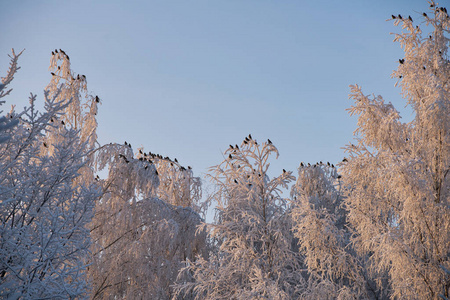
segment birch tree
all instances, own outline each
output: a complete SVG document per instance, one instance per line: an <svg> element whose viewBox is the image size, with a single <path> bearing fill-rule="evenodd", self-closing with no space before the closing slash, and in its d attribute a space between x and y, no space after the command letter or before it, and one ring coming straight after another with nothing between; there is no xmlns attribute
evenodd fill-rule
<svg viewBox="0 0 450 300"><path fill-rule="evenodd" d="M358 85L351 86L350 98L356 102L349 109L349 114L359 116L354 142L346 147L348 157L343 164L342 173L349 192L345 201L349 211L348 219L358 234L354 241L360 254L370 254L371 267L374 272L388 271L392 290L390 298L432 299L450 296L450 275L445 270L450 269L450 205L449 201L450 129L450 99L448 47L448 37L450 20L446 9L431 1L429 12L422 15L423 22L413 21L412 17L393 15L394 24L402 27L402 32L395 35L395 41L399 42L405 53L404 57L399 59L399 66L392 76L397 79L404 99L414 113L414 119L407 123L401 122L399 112L380 96L366 96Z"/></svg>
<svg viewBox="0 0 450 300"><path fill-rule="evenodd" d="M131 145L125 142L125 144L111 144L101 147L98 162L100 169L108 167L108 177L99 181L103 187L103 195L96 207L96 212L91 231L95 241L93 249L93 262L89 272L93 284L92 299L108 299L118 297L146 299L169 299L172 295L172 286L185 259L195 260L197 254L205 258L207 247L205 233L196 234L197 226L202 220L197 209L200 195L200 179L193 176L192 169L181 166L179 162L157 154L146 153L140 148L135 158Z"/></svg>
<svg viewBox="0 0 450 300"><path fill-rule="evenodd" d="M93 215L94 200L100 195L95 184L79 181L80 171L86 164L88 153L85 143L80 140L78 131L63 124L52 121L63 112L69 102L65 104L45 93L45 111L41 114L36 108L36 95L30 95L30 106L19 112L12 109L7 116L18 124L5 130L9 137L0 147L0 296L7 299L67 298L87 298L89 286L86 275L86 269L90 244L89 232L87 226ZM3 83L10 81L15 73L18 55L13 53L12 68ZM53 138L49 138L50 131Z"/></svg>
<svg viewBox="0 0 450 300"><path fill-rule="evenodd" d="M299 259L293 248L293 237L290 231L291 222L285 213L288 206L287 199L282 197L281 192L294 178L291 172L283 170L282 174L273 178L268 176L269 160L271 155L279 156L276 147L269 141L260 144L249 135L240 145L231 146L224 152L225 160L220 164L211 168L210 177L217 189L213 196L217 203L217 212L214 224L204 224L217 248L210 253L209 260L188 261L186 267L179 275L191 274L192 280L180 280L177 286L177 296L184 297L188 295L196 299L288 299L298 296L303 285L300 270Z"/></svg>

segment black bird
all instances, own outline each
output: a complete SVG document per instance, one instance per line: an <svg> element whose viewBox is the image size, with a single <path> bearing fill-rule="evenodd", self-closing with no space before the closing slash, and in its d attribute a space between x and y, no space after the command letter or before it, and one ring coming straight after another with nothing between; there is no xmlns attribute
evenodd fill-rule
<svg viewBox="0 0 450 300"><path fill-rule="evenodd" d="M404 63L404 59L399 59L399 63L402 64Z"/></svg>
<svg viewBox="0 0 450 300"><path fill-rule="evenodd" d="M271 140L269 138L268 140L268 144L272 144Z"/></svg>
<svg viewBox="0 0 450 300"><path fill-rule="evenodd" d="M233 155L229 154L229 159L232 159L232 156Z"/></svg>

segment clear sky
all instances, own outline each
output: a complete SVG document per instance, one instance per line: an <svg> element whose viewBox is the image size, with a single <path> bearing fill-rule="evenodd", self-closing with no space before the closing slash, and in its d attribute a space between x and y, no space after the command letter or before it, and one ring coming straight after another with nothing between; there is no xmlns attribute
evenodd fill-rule
<svg viewBox="0 0 450 300"><path fill-rule="evenodd" d="M250 133L260 142L270 138L280 151L280 159L272 164L274 174L280 173L283 168L295 171L301 161L313 163L320 161L340 162L344 156L342 147L351 141L357 118L351 118L345 110L352 103L348 98L349 84L360 84L366 94L380 94L403 112L406 120L411 117L390 74L396 68L403 52L390 34L401 30L386 20L393 14L411 15L417 24L421 21L419 14L429 9L426 1L407 0L353 1L270 1L266 0L178 1L78 1L0 1L0 74L4 76L8 66L10 49L26 49L19 63L21 67L12 84L14 90L3 109L7 111L10 104L25 105L30 92L36 93L42 104L44 88L51 78L48 68L52 49L61 48L70 56L73 71L87 76L88 89L103 100L98 115L100 143L131 141L135 150L141 145L148 151L179 159L180 164L193 166L196 176L205 173L208 167L221 162L223 151L231 144L241 143L243 138Z"/></svg>

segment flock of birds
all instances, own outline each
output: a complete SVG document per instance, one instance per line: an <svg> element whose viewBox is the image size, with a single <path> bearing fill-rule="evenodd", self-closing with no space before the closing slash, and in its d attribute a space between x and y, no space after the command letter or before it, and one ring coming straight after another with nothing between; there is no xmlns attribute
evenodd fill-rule
<svg viewBox="0 0 450 300"><path fill-rule="evenodd" d="M144 152L140 149L138 154L142 155L137 159L140 161L145 161L149 163L150 164L154 164L154 160L160 160L168 162L171 166L177 166L181 172L182 171L191 170L191 166L188 166L187 169L178 162L177 158L171 159L167 156L163 157L162 155L153 153L152 152L148 152L148 154ZM119 153L119 157L123 159L128 165L129 161L125 155ZM125 140L124 145L129 147L130 149L131 147L131 143L127 143ZM148 166L145 166L144 169L148 169ZM156 170L156 175L158 175L158 173Z"/></svg>

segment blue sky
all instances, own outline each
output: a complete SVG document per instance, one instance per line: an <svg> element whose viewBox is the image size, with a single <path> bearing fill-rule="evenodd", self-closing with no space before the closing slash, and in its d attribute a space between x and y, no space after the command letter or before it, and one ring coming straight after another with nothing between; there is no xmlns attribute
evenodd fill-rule
<svg viewBox="0 0 450 300"><path fill-rule="evenodd" d="M61 48L69 55L74 72L86 75L89 92L100 97L103 103L99 110L99 139L101 143L129 141L134 147L143 146L145 150L178 159L184 166L192 165L195 174L200 175L222 160L222 152L231 144L239 144L249 133L260 142L270 138L280 151L280 158L271 165L273 174L279 174L283 168L294 171L301 161L313 163L320 161L340 162L344 156L342 147L351 140L357 118L351 118L345 110L352 103L348 98L349 84L360 84L366 94L380 94L402 112L405 120L412 118L390 74L397 67L402 51L389 32L400 32L400 28L385 20L393 14L411 15L417 24L421 21L419 15L428 9L427 1L263 1L228 0L224 1L83 1L10 1L2 3L0 11L0 24L2 40L0 44L0 74L4 76L9 62L7 57L11 48L26 49L19 63L21 67L12 84L14 91L5 105L25 106L30 92L38 94L38 99L43 100L43 90L52 76L48 70L51 50Z"/></svg>

